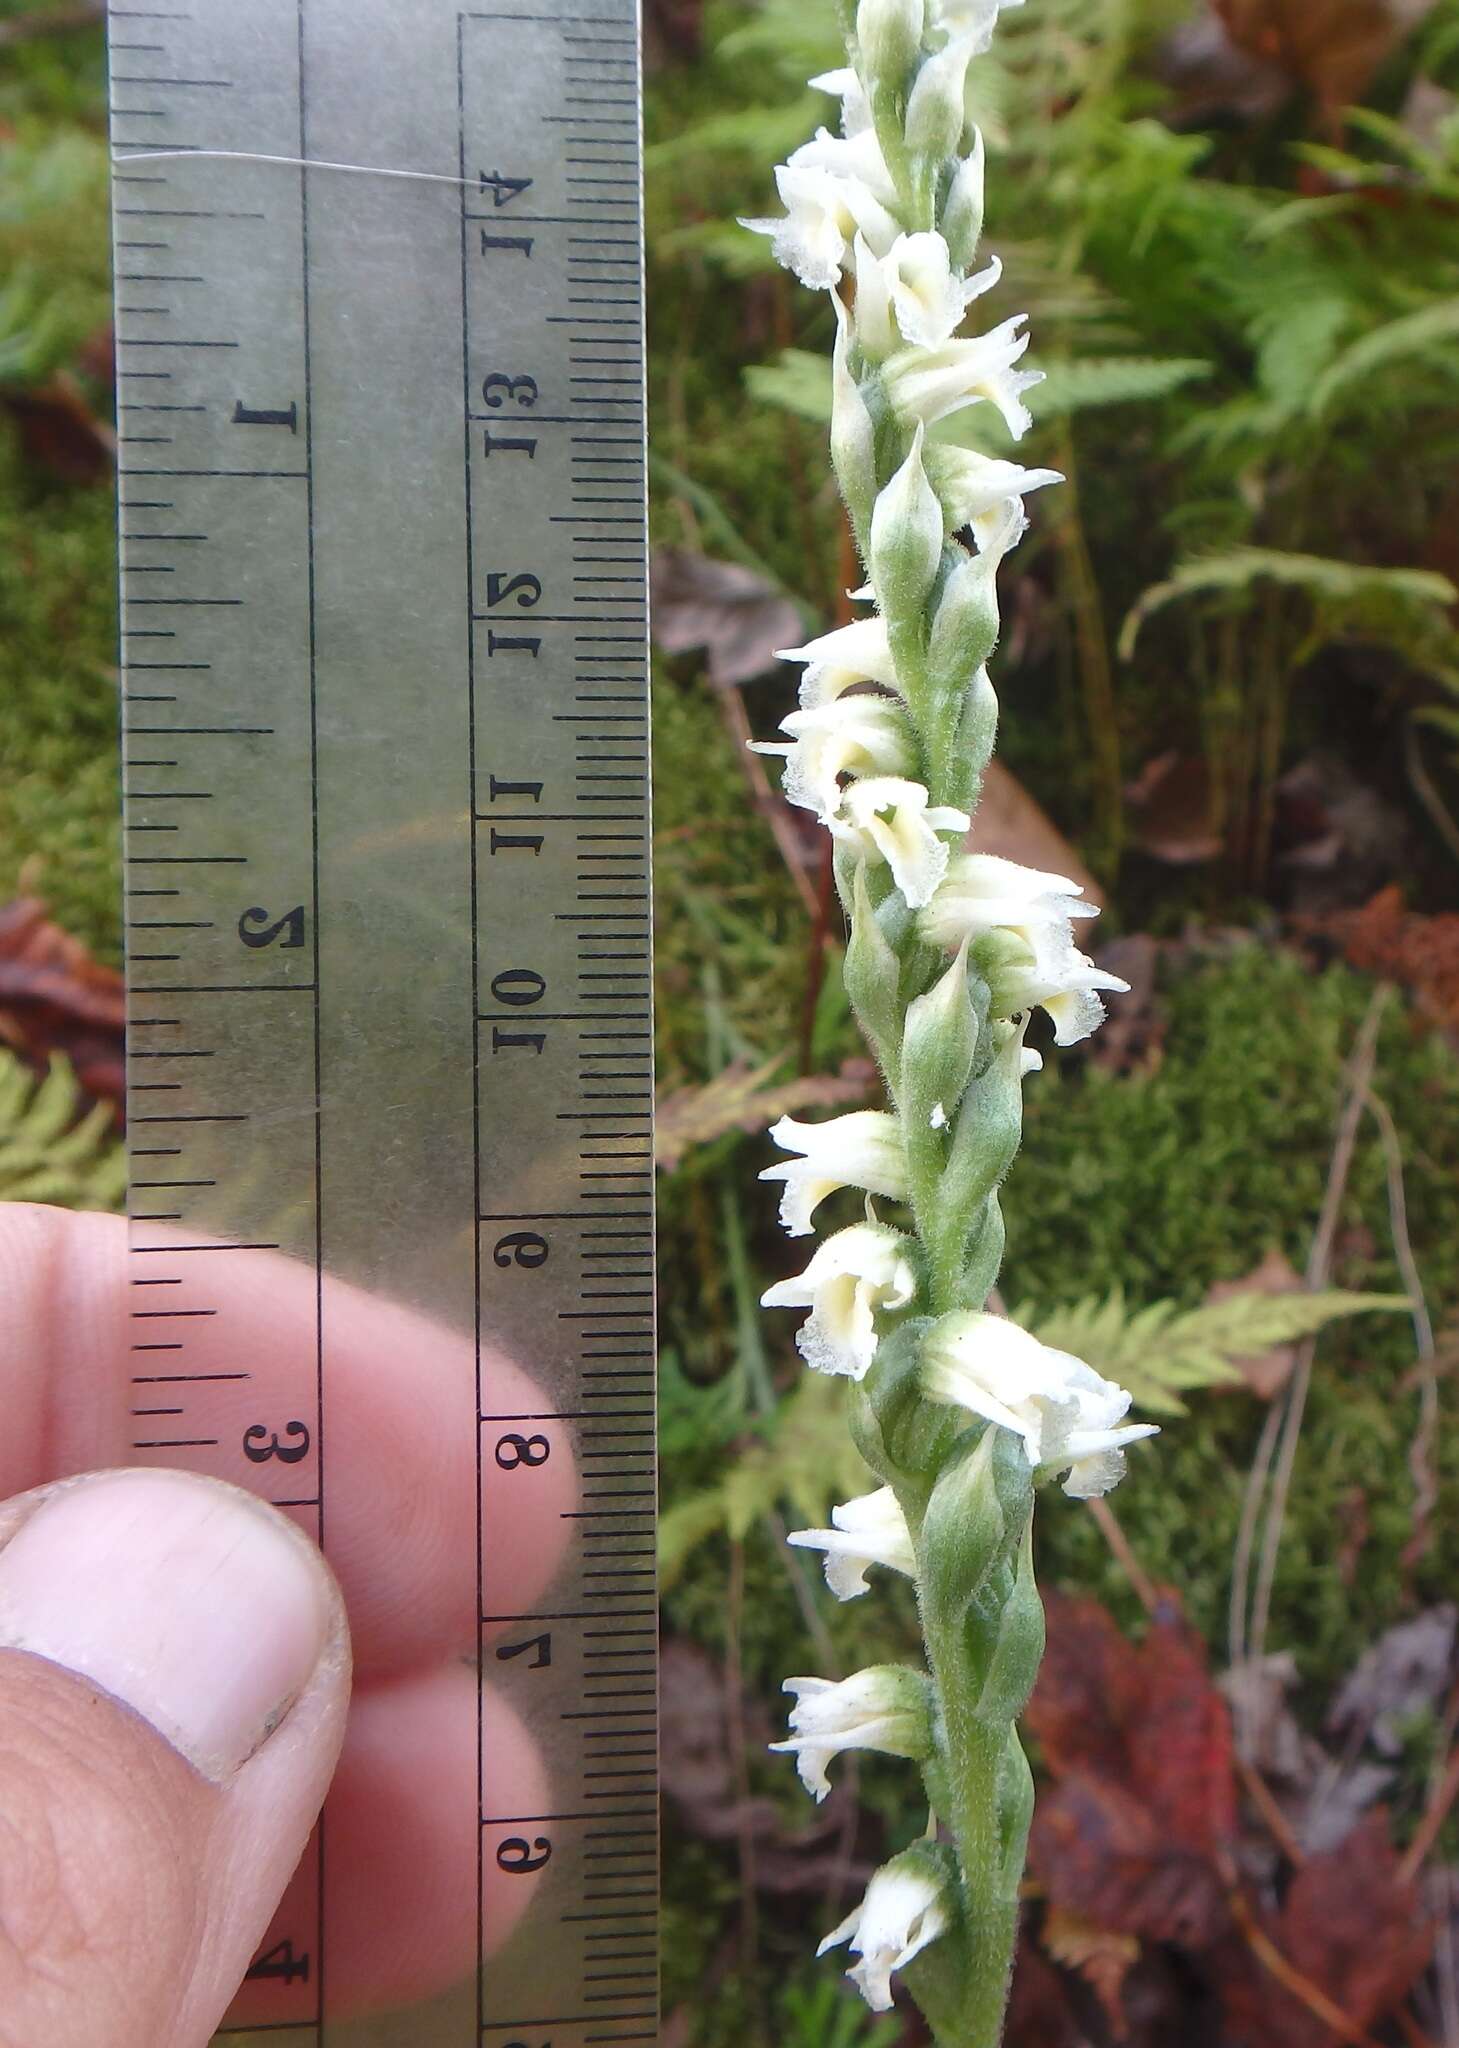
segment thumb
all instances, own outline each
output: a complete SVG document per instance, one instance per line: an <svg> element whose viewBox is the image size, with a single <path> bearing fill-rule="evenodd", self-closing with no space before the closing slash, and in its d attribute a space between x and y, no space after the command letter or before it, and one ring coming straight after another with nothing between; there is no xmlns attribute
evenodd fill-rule
<svg viewBox="0 0 1459 2048"><path fill-rule="evenodd" d="M145 1469L83 1475L0 1504L0 2038L17 2048L203 2048L233 1997L315 1821L340 1748L349 1688L349 1650L341 1600L319 1552L283 1517L236 1488L181 1472Z"/></svg>

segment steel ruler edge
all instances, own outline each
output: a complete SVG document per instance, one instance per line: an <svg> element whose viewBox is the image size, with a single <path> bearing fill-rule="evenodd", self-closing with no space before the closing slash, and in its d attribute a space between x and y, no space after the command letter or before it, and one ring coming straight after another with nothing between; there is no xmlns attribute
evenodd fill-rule
<svg viewBox="0 0 1459 2048"><path fill-rule="evenodd" d="M584 2048L657 2039L657 1796L651 934L639 31L635 0L591 0L591 12L460 11L441 0L132 0L109 7L117 323L134 1457L218 1473L275 1501L325 1544L353 1596L361 1724L392 1731L384 1797L325 1817L219 2038L347 2048ZM386 1974L394 2017L355 2010ZM414 1685L433 1712L388 1718ZM412 1969L390 1952L402 1924Z"/></svg>

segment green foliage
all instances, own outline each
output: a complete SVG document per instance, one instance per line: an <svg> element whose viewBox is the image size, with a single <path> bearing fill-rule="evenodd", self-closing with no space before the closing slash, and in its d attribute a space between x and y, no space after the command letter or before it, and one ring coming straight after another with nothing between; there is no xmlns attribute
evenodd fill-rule
<svg viewBox="0 0 1459 2048"><path fill-rule="evenodd" d="M57 1055L41 1079L7 1049L0 1048L0 1200L23 1200L76 1208L116 1210L123 1206L126 1183L126 1155L107 1105L87 1107L69 1063Z"/></svg>
<svg viewBox="0 0 1459 2048"><path fill-rule="evenodd" d="M844 1386L832 1376L807 1370L763 1422L758 1438L736 1459L721 1466L716 1481L667 1509L660 1522L659 1555L664 1585L672 1586L699 1544L716 1534L738 1542L784 1504L806 1525L825 1527L832 1503L872 1489L876 1481L852 1445L846 1427Z"/></svg>
<svg viewBox="0 0 1459 2048"><path fill-rule="evenodd" d="M903 2037L902 2021L894 2017L880 2017L868 2011L856 1996L823 1971L787 1987L782 2007L782 2048L893 2048Z"/></svg>
<svg viewBox="0 0 1459 2048"><path fill-rule="evenodd" d="M1234 1361L1313 1335L1337 1319L1377 1310L1400 1311L1410 1306L1405 1295L1360 1294L1339 1289L1287 1294L1245 1293L1183 1311L1170 1299L1131 1309L1118 1286L1102 1299L1092 1293L1070 1307L1047 1309L1025 1303L1012 1314L1047 1344L1079 1356L1105 1376L1128 1388L1140 1410L1179 1417L1190 1412L1178 1394L1202 1388L1241 1384L1243 1376Z"/></svg>

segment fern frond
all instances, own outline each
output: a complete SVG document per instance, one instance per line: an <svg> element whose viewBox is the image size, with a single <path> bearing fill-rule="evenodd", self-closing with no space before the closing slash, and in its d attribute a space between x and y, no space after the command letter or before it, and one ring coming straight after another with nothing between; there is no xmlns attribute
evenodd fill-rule
<svg viewBox="0 0 1459 2048"><path fill-rule="evenodd" d="M1459 298L1426 307L1380 326L1347 347L1313 386L1308 408L1315 417L1327 410L1335 398L1361 382L1391 368L1396 363L1418 357L1428 358L1430 367L1455 375L1456 360L1452 344L1459 338Z"/></svg>
<svg viewBox="0 0 1459 2048"><path fill-rule="evenodd" d="M1180 1393L1241 1380L1235 1361L1314 1334L1334 1320L1368 1312L1407 1310L1407 1297L1333 1289L1310 1292L1239 1294L1183 1312L1171 1301L1159 1301L1130 1312L1118 1288L1105 1298L1091 1295L1066 1308L1044 1309L1029 1303L1014 1311L1014 1319L1052 1347L1080 1355L1101 1374L1129 1387L1137 1406L1151 1413L1174 1415L1186 1412Z"/></svg>
<svg viewBox="0 0 1459 2048"><path fill-rule="evenodd" d="M84 1111L84 1097L69 1063L57 1055L41 1079L8 1050L0 1049L0 1199L42 1202L65 1207L116 1210L123 1206L126 1184L125 1150L115 1133L110 1110L100 1103Z"/></svg>
<svg viewBox="0 0 1459 2048"><path fill-rule="evenodd" d="M1200 595L1241 593L1262 580L1304 592L1315 601L1349 616L1373 605L1442 608L1459 601L1459 593L1447 577L1428 570L1378 567L1265 548L1241 547L1181 563L1170 578L1149 587L1126 616L1118 643L1121 659L1131 659L1143 624L1158 611L1175 602Z"/></svg>

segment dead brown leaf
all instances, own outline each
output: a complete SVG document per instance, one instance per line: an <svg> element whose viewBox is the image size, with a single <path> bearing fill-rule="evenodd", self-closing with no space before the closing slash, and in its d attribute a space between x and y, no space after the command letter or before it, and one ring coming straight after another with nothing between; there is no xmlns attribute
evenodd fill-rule
<svg viewBox="0 0 1459 2048"><path fill-rule="evenodd" d="M0 908L0 1041L42 1070L56 1051L66 1054L87 1093L120 1104L124 1093L125 1002L122 975L93 958L82 943L49 920L42 902L21 897Z"/></svg>
<svg viewBox="0 0 1459 2048"><path fill-rule="evenodd" d="M1128 934L1100 948L1095 964L1129 982L1129 992L1117 997L1110 1005L1105 1024L1093 1041L1089 1056L1095 1064L1112 1073L1151 1072L1158 1068L1163 1055L1167 1016L1157 997L1157 975L1163 945L1150 934Z"/></svg>
<svg viewBox="0 0 1459 2048"><path fill-rule="evenodd" d="M1408 912L1401 887L1394 885L1382 889L1359 909L1304 919L1300 928L1338 943L1351 966L1396 982L1413 993L1418 1013L1459 1041L1459 913L1425 914Z"/></svg>
<svg viewBox="0 0 1459 2048"><path fill-rule="evenodd" d="M1386 1810L1373 1807L1337 1848L1311 1858L1293 1879L1270 1933L1281 1958L1353 2025L1368 2030L1387 2018L1407 1995L1428 1961L1435 1935L1415 1889L1400 1879ZM1335 2048L1336 2032L1250 1955L1234 1948L1224 1958L1219 1983L1228 2023L1245 2048Z"/></svg>
<svg viewBox="0 0 1459 2048"><path fill-rule="evenodd" d="M745 1059L734 1060L707 1084L677 1090L661 1099L656 1110L655 1164L665 1172L674 1169L691 1149L736 1129L751 1134L765 1129L780 1117L805 1109L865 1101L877 1084L876 1066L870 1059L848 1058L836 1074L803 1076L773 1085L768 1078L785 1064L786 1054L777 1054L753 1069Z"/></svg>
<svg viewBox="0 0 1459 2048"><path fill-rule="evenodd" d="M996 758L989 765L967 844L970 850L1002 857L1042 871L1063 875L1080 886L1092 902L1101 902L1099 886L1076 851L1033 797Z"/></svg>
<svg viewBox="0 0 1459 2048"><path fill-rule="evenodd" d="M1171 751L1152 758L1126 788L1125 795L1136 845L1153 857L1171 865L1199 864L1217 857L1223 848L1220 835L1212 829L1210 781L1206 762L1196 757L1187 757Z"/></svg>
<svg viewBox="0 0 1459 2048"><path fill-rule="evenodd" d="M1130 1970L1140 1959L1140 1942L1135 1936L1115 1934L1056 1906L1046 1914L1041 1932L1042 1942L1052 1959L1082 1976L1095 1992L1116 2041L1128 2040L1129 2030L1123 2006L1123 1985Z"/></svg>
<svg viewBox="0 0 1459 2048"><path fill-rule="evenodd" d="M1418 17L1411 0L1396 5L1394 0L1213 0L1213 5L1234 45L1253 56L1279 67L1309 91L1325 114L1335 115L1358 100L1386 59Z"/></svg>
<svg viewBox="0 0 1459 2048"><path fill-rule="evenodd" d="M1254 1294L1275 1295L1305 1291L1305 1283L1281 1251L1275 1248L1268 1251L1258 1266L1241 1279L1215 1283L1205 1296L1208 1306L1238 1296ZM1231 1360L1250 1390L1263 1400L1271 1400L1287 1382L1295 1365L1299 1346L1295 1344L1276 1345L1264 1353Z"/></svg>
<svg viewBox="0 0 1459 2048"><path fill-rule="evenodd" d="M744 683L775 668L778 650L798 643L805 637L799 612L780 588L756 572L737 563L713 560L684 547L660 548L653 557L651 614L655 641L666 653L675 654L701 648L707 652L709 678L719 688Z"/></svg>
<svg viewBox="0 0 1459 2048"><path fill-rule="evenodd" d="M56 372L45 384L29 387L13 386L0 389L0 402L16 423L25 458L64 482L95 485L110 478L116 453L115 434L110 426L97 417L75 377L65 370Z"/></svg>
<svg viewBox="0 0 1459 2048"><path fill-rule="evenodd" d="M1236 1800L1229 1712L1206 1669L1204 1653L1171 1596L1165 1596L1145 1641L1137 1647L1121 1635L1110 1616L1096 1602L1049 1597L1049 1648L1027 1716L1054 1782L1037 1809L1030 1846L1030 1864L1053 1905L1112 1933L1148 1938L1198 1950L1216 1942L1229 1923L1219 1863L1235 1836Z"/></svg>

